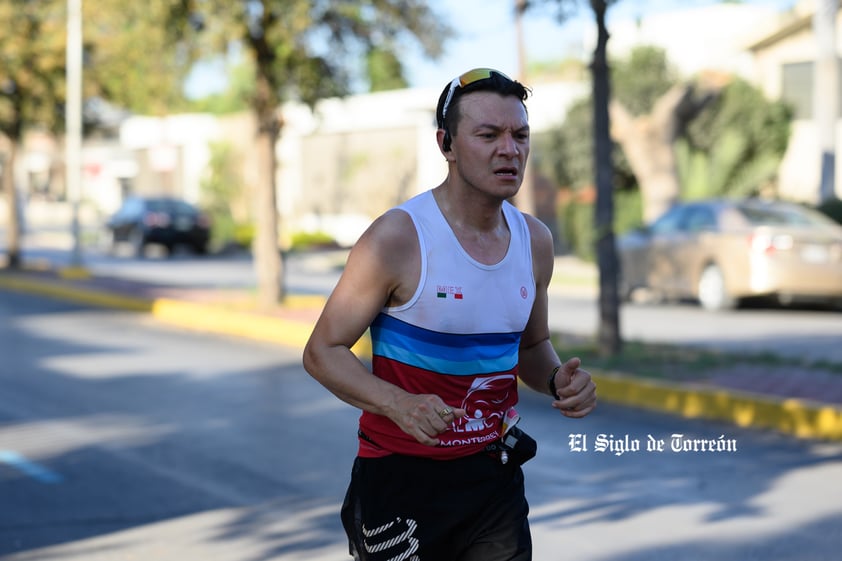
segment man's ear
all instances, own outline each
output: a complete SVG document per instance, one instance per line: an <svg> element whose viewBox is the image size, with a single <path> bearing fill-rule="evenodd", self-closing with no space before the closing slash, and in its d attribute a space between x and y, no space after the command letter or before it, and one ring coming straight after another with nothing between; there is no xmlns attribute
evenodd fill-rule
<svg viewBox="0 0 842 561"><path fill-rule="evenodd" d="M451 139L450 134L446 130L442 129L437 129L437 141L439 148L441 152L444 156L446 160L451 160L452 152L451 145L450 147Z"/></svg>

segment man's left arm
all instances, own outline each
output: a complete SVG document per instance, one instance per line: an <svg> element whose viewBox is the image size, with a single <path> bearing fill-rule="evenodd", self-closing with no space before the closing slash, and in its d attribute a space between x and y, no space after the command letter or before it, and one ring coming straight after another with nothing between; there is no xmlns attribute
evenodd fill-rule
<svg viewBox="0 0 842 561"><path fill-rule="evenodd" d="M536 285L536 295L530 317L522 336L519 354L519 374L522 381L531 388L544 394L551 395L551 385L557 390L552 405L567 417L584 417L596 407L596 388L589 373L581 368L579 358L572 358L562 363L551 342L548 321L548 287L553 271L554 257L552 237L548 229L534 217L527 216L532 242L533 266Z"/></svg>

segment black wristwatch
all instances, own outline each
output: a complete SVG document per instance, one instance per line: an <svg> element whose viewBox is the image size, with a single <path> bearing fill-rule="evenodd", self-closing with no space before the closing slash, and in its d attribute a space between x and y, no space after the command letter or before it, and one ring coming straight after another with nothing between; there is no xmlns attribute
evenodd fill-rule
<svg viewBox="0 0 842 561"><path fill-rule="evenodd" d="M547 383L548 389L549 387L550 394L554 399L558 399L557 390L555 383L555 377L558 371L561 367L561 365L557 365L552 371L552 372L548 378Z"/></svg>

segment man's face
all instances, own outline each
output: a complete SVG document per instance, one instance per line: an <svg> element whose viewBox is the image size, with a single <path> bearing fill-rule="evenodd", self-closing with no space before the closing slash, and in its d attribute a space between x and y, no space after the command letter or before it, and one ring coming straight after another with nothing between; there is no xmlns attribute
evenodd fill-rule
<svg viewBox="0 0 842 561"><path fill-rule="evenodd" d="M522 182L529 150L529 127L527 115L524 105L517 97L500 95L492 92L474 92L465 95L459 99L459 120L456 133L452 140L452 151L445 154L455 163L460 176L468 184L490 195L508 198L516 193Z"/></svg>

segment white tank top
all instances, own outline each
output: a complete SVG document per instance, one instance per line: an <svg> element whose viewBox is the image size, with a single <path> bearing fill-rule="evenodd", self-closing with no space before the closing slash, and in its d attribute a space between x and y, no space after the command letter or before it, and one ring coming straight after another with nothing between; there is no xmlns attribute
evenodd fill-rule
<svg viewBox="0 0 842 561"><path fill-rule="evenodd" d="M404 433L387 418L364 412L359 423L368 440L361 440L360 455L371 457L394 453L450 458L475 453L499 436L504 413L517 402L517 369L520 338L531 313L535 292L530 236L524 216L511 204L503 203L502 211L510 232L510 242L505 256L496 264L486 265L472 258L460 244L439 208L431 191L427 191L397 207L411 216L417 232L421 256L421 273L417 289L407 304L383 309L371 326L374 374L413 393L437 393L449 406L465 408L469 415L455 421L449 430L439 436L441 444L434 448L422 445Z"/></svg>

